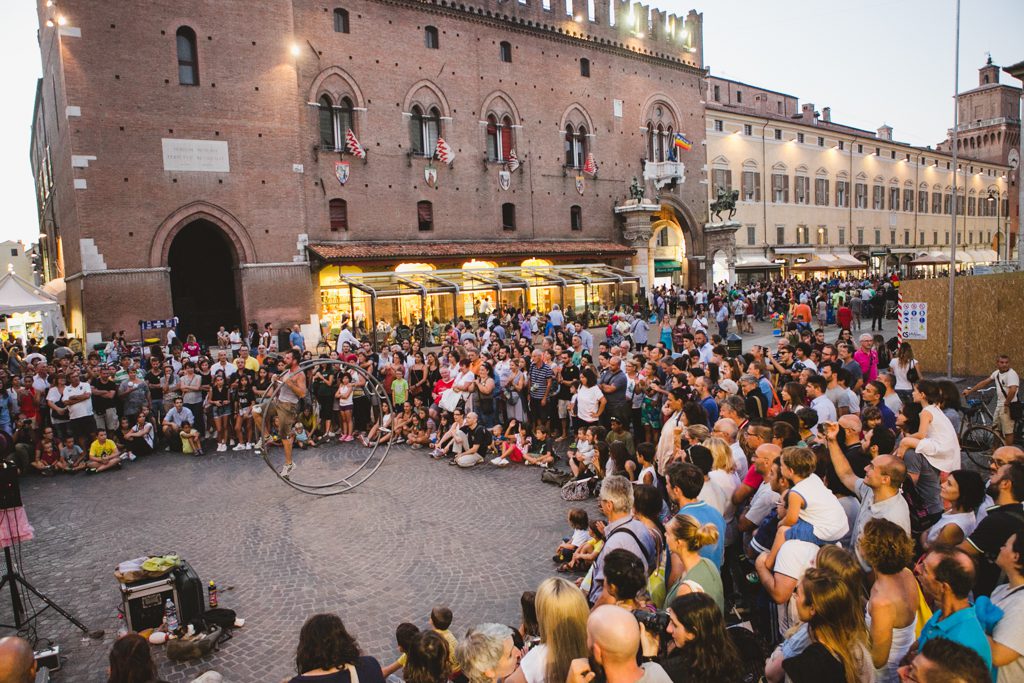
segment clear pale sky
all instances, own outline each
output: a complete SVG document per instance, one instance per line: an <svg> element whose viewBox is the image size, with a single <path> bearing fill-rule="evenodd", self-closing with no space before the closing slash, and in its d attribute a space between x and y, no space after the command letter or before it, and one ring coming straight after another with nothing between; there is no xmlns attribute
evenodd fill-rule
<svg viewBox="0 0 1024 683"><path fill-rule="evenodd" d="M690 0L652 0L648 3L682 15L694 8L704 14L705 63L714 74L781 91L821 107L831 106L833 121L872 130L884 123L894 126L895 139L917 145L933 145L943 139L952 122L954 0L851 0L841 3L809 3L802 0L705 0L702 5ZM5 210L0 238L34 241L39 232L29 159L30 127L36 80L41 75L34 0L0 0L0 61L7 65L0 73L0 88L6 103L0 110L0 183ZM1020 0L962 0L960 90L977 85L977 71L990 51L996 64L1005 65L1024 60L1024 43L1019 38L1024 25L1024 3ZM1003 82L1021 84L1003 74Z"/></svg>

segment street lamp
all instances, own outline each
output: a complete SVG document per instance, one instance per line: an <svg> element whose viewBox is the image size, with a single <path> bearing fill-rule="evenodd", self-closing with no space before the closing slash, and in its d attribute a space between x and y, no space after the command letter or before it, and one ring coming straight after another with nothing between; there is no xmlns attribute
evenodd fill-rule
<svg viewBox="0 0 1024 683"><path fill-rule="evenodd" d="M989 190L988 192L987 201L991 203L995 203L996 213L996 234L1000 240L1000 246L1003 247L1003 243L1008 242L1001 233L1000 226L1000 205L999 198L995 191ZM1004 256L997 254L998 257L1004 260L1009 260L1008 244L1007 243L1005 249L1007 249Z"/></svg>

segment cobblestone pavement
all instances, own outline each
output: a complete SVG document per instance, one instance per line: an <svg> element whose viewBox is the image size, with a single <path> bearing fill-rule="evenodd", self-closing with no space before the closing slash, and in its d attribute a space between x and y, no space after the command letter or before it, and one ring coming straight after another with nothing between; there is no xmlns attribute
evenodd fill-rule
<svg viewBox="0 0 1024 683"><path fill-rule="evenodd" d="M424 627L432 606L445 603L453 609L455 634L482 620L519 624L519 596L553 573L552 551L566 531L566 504L554 486L541 483L538 469L521 467L498 470L486 464L466 471L433 461L423 452L396 445L378 472L353 493L319 499L290 490L271 473L261 458L250 453L208 455L200 460L176 454L157 454L110 473L23 479L23 499L37 539L23 545L24 573L34 584L92 628L104 628L108 634L100 641L91 641L49 609L38 622L38 634L59 644L67 659L54 681L105 682L108 654L116 629L120 594L112 572L118 562L150 553L176 552L189 561L205 583L214 578L221 590L221 606L236 610L247 622L218 653L190 665L172 663L155 647L161 676L172 683L184 682L209 669L220 671L229 682L280 681L291 675L299 630L306 617L320 611L339 612L365 652L389 664L395 656L394 626L407 620ZM0 621L12 622L9 599L0 597ZM318 452L297 454L301 474L303 458L319 458ZM358 449L354 443L332 448Z"/></svg>

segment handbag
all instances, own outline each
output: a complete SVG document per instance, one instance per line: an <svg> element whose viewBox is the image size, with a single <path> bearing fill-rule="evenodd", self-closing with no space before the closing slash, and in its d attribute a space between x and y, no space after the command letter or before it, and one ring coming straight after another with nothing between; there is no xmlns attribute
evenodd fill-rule
<svg viewBox="0 0 1024 683"><path fill-rule="evenodd" d="M916 366L916 362L914 362L908 370L906 374L908 382L912 384L916 384L920 379L920 374Z"/></svg>
<svg viewBox="0 0 1024 683"><path fill-rule="evenodd" d="M439 403L440 408L448 412L453 412L457 409L462 398L461 394L450 387L442 393Z"/></svg>
<svg viewBox="0 0 1024 683"><path fill-rule="evenodd" d="M586 500L590 494L590 482L592 477L584 479L579 479L571 480L562 485L561 490L561 498L566 501L579 501Z"/></svg>
<svg viewBox="0 0 1024 683"><path fill-rule="evenodd" d="M550 483L562 487L567 482L571 481L573 477L572 473L552 468L546 468L541 474L541 481L545 483Z"/></svg>
<svg viewBox="0 0 1024 683"><path fill-rule="evenodd" d="M767 416L771 418L776 417L783 412L783 406L777 393L774 386L771 386L772 395L773 399L772 406L767 409Z"/></svg>

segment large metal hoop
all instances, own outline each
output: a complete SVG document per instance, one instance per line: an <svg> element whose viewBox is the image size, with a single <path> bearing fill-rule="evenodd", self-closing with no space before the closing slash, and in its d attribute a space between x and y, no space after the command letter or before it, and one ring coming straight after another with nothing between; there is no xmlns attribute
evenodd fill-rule
<svg viewBox="0 0 1024 683"><path fill-rule="evenodd" d="M347 493L363 483L380 468L390 451L391 439L382 445L379 432L377 438L366 457L353 472L333 482L321 484L308 484L281 476L271 461L266 446L262 450L262 456L264 461L276 477L296 491L310 495L321 497L327 497ZM379 400L381 404L386 402L390 412L394 415L394 407L381 382L359 366L339 360L320 358L302 362L297 372L305 372L318 365L331 365L361 376L365 381L364 387L370 397ZM259 402L264 418L262 422L261 437L265 444L269 436L270 420L266 420L267 410L277 400L283 384L275 383L272 390Z"/></svg>

